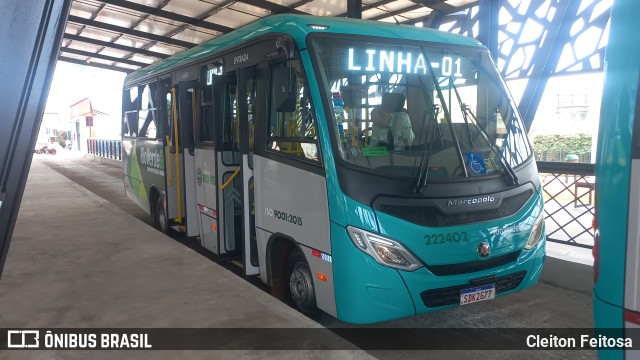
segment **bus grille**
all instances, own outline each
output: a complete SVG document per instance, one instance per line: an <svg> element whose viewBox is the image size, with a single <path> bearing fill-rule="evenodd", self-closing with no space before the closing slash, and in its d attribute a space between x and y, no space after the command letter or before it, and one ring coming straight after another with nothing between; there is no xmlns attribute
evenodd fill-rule
<svg viewBox="0 0 640 360"><path fill-rule="evenodd" d="M522 251L517 251L508 254L492 257L488 259L462 263L441 265L426 265L426 268L432 273L437 276L442 276L462 274L480 271L508 264L516 260Z"/></svg>
<svg viewBox="0 0 640 360"><path fill-rule="evenodd" d="M436 289L428 290L421 293L421 297L426 307L432 308L460 303L460 291L466 289L491 284L495 284L496 295L517 288L525 277L526 272L525 270L503 276L484 279L468 284Z"/></svg>
<svg viewBox="0 0 640 360"><path fill-rule="evenodd" d="M442 214L436 207L428 206L408 206L390 205L380 204L380 211L392 216L408 221L415 224L430 227L441 227L475 223L493 220L506 217L514 214L521 209L531 196L533 192L529 190L510 197L504 198L499 208L474 212L455 214Z"/></svg>

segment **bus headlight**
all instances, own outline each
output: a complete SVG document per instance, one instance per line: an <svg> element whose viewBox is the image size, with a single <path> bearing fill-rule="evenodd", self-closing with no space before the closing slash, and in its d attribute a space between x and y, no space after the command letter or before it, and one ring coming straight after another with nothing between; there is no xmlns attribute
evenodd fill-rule
<svg viewBox="0 0 640 360"><path fill-rule="evenodd" d="M529 250L533 248L539 241L542 238L544 229L544 219L542 211L535 221L530 235L526 245L524 249Z"/></svg>
<svg viewBox="0 0 640 360"><path fill-rule="evenodd" d="M423 266L421 262L407 249L403 245L396 241L383 236L366 231L348 225L347 230L352 241L358 249L369 255L382 265L406 271L412 271Z"/></svg>

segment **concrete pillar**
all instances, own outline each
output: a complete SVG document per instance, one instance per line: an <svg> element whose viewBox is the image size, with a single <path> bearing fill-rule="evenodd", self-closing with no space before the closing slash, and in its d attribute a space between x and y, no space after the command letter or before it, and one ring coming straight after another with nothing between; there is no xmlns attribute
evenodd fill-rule
<svg viewBox="0 0 640 360"><path fill-rule="evenodd" d="M38 131L43 114L66 22L71 4L71 0L3 0L0 9L0 74L4 86L0 86L0 108L3 114L0 118L0 156L0 276L7 256L12 234L31 162Z"/></svg>
<svg viewBox="0 0 640 360"><path fill-rule="evenodd" d="M478 40L484 44L490 51L494 60L497 61L498 55L498 16L501 4L501 0L479 0L479 7L478 20L479 29Z"/></svg>
<svg viewBox="0 0 640 360"><path fill-rule="evenodd" d="M348 0L347 3L347 16L348 18L352 18L361 19L362 17L362 1L360 0Z"/></svg>

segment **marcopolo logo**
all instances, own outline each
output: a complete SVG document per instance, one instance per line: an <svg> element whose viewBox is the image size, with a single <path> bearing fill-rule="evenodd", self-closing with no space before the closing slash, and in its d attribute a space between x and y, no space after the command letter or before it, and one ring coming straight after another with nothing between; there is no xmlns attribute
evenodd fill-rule
<svg viewBox="0 0 640 360"><path fill-rule="evenodd" d="M162 152L155 149L148 149L141 146L139 157L139 163L143 165L162 170L164 169L164 157Z"/></svg>
<svg viewBox="0 0 640 360"><path fill-rule="evenodd" d="M474 205L488 203L494 203L496 200L494 196L485 196L481 197L464 199L452 199L448 200L447 205L449 207L453 206Z"/></svg>

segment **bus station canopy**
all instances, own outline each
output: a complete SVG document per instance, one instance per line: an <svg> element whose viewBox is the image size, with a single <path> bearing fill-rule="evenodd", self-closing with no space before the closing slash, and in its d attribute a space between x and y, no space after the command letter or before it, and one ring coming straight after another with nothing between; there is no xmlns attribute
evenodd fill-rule
<svg viewBox="0 0 640 360"><path fill-rule="evenodd" d="M58 59L62 61L126 72L131 72L267 16L284 13L342 17L347 17L347 1L323 0L244 0L240 1L220 0L73 0ZM427 28L445 22L465 10L478 4L478 0L376 0L362 2L362 19L415 25L420 22Z"/></svg>

